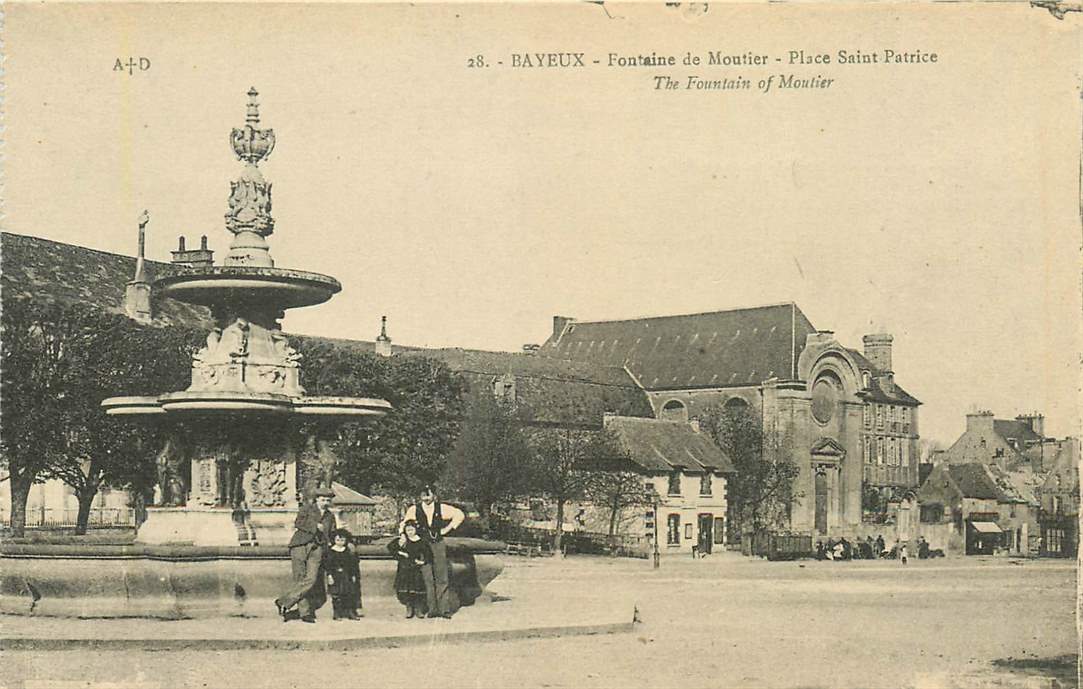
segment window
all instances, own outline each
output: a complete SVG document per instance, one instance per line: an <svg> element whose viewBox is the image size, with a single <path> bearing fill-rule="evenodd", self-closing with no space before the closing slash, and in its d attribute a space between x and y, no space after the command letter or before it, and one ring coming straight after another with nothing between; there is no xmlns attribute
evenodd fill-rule
<svg viewBox="0 0 1083 689"><path fill-rule="evenodd" d="M686 540L691 540L693 537L693 527L692 523L686 523L685 526L685 532L684 536Z"/></svg>
<svg viewBox="0 0 1083 689"><path fill-rule="evenodd" d="M872 437L867 435L864 438L864 462L867 464L873 464L875 460L873 449Z"/></svg>
<svg viewBox="0 0 1083 689"><path fill-rule="evenodd" d="M876 429L883 429L884 425L883 405L876 405Z"/></svg>
<svg viewBox="0 0 1083 689"><path fill-rule="evenodd" d="M909 467L910 465L910 454L909 450L910 448L910 444L908 440L901 440L901 456L903 465Z"/></svg>
<svg viewBox="0 0 1083 689"><path fill-rule="evenodd" d="M723 545L725 540L724 536L725 534L725 521L724 517L714 517L713 538L713 543L716 545Z"/></svg>
<svg viewBox="0 0 1083 689"><path fill-rule="evenodd" d="M662 419L672 421L688 421L688 414L685 406L680 400L669 400L663 405L660 416Z"/></svg>
<svg viewBox="0 0 1083 689"><path fill-rule="evenodd" d="M681 473L678 471L674 471L669 475L668 486L668 495L681 495Z"/></svg>
<svg viewBox="0 0 1083 689"><path fill-rule="evenodd" d="M920 506L920 521L923 523L939 523L943 520L944 510L943 506L939 504L929 504Z"/></svg>
<svg viewBox="0 0 1083 689"><path fill-rule="evenodd" d="M865 389L869 388L871 380L870 379L870 373L867 371L862 371L862 385Z"/></svg>
<svg viewBox="0 0 1083 689"><path fill-rule="evenodd" d="M680 539L680 514L669 514L667 522L667 544L672 545L679 545Z"/></svg>
<svg viewBox="0 0 1083 689"><path fill-rule="evenodd" d="M871 405L865 404L863 407L863 417L864 427L867 429L871 429L872 425L872 410Z"/></svg>
<svg viewBox="0 0 1083 689"><path fill-rule="evenodd" d="M700 496L712 496L712 476L710 473L706 473L700 477Z"/></svg>
<svg viewBox="0 0 1083 689"><path fill-rule="evenodd" d="M885 441L884 437L877 437L876 444L877 465L883 465L885 460Z"/></svg>
<svg viewBox="0 0 1083 689"><path fill-rule="evenodd" d="M1052 496L1052 512L1057 515L1061 514L1062 507L1061 502L1061 497L1056 495Z"/></svg>

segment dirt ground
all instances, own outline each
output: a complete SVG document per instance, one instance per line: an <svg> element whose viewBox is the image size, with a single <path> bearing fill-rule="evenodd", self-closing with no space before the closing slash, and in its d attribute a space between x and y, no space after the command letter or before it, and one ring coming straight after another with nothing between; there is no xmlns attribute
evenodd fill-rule
<svg viewBox="0 0 1083 689"><path fill-rule="evenodd" d="M704 559L664 558L658 571L642 560L573 557L565 560L508 558L506 570L490 587L510 617L527 602L551 601L553 606L610 605L615 609L638 607L642 621L631 634L394 648L339 652L30 652L4 652L0 666L0 687L315 687L713 687L1076 687L1075 663L1079 652L1075 624L1076 571L1072 562L969 558L912 561L909 565L886 561L768 563L727 553Z"/></svg>

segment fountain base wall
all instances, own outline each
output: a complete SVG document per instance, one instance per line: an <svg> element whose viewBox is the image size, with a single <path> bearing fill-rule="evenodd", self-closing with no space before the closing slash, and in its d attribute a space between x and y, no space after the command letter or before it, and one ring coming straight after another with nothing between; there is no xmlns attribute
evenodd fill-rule
<svg viewBox="0 0 1083 689"><path fill-rule="evenodd" d="M280 547L109 546L16 544L0 545L0 614L93 618L141 617L167 619L208 618L228 616L276 617L274 600L291 582L288 548ZM476 539L448 538L452 597L455 607L472 604L504 567L498 555L504 544ZM401 612L393 590L396 564L383 545L358 546L362 578L363 608L379 613Z"/></svg>
<svg viewBox="0 0 1083 689"><path fill-rule="evenodd" d="M229 508L204 507L155 507L147 509L147 520L138 528L136 543L150 545L166 545L170 544L221 547L255 545L264 546L286 546L291 538L297 508L265 508L250 510L233 510Z"/></svg>

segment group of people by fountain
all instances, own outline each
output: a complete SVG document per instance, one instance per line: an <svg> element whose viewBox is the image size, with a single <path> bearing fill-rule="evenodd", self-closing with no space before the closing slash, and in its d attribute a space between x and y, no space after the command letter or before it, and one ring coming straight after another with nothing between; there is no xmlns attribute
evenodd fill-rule
<svg viewBox="0 0 1083 689"><path fill-rule="evenodd" d="M334 495L330 487L320 485L311 488L298 513L289 547L292 571L292 583L275 601L277 612L284 622L293 620L314 623L316 610L331 596L334 620L362 618L359 562L356 552L350 547L350 532L338 528L334 514L330 510ZM398 535L389 542L387 548L397 561L395 582L396 596L405 609L407 618L450 618L452 614L449 590L450 570L445 537L461 525L466 516L458 507L438 501L432 485L425 485L420 492L418 501L407 508L400 524Z"/></svg>

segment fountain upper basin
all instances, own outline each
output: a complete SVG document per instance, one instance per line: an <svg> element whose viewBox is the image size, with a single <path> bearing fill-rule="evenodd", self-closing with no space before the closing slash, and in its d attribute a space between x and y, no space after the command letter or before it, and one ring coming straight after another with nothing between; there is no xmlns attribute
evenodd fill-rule
<svg viewBox="0 0 1083 689"><path fill-rule="evenodd" d="M246 266L207 266L185 269L181 272L155 280L154 287L156 293L188 303L206 306L249 304L272 305L279 309L298 308L323 303L341 290L341 284L333 277L311 272L288 269Z"/></svg>

